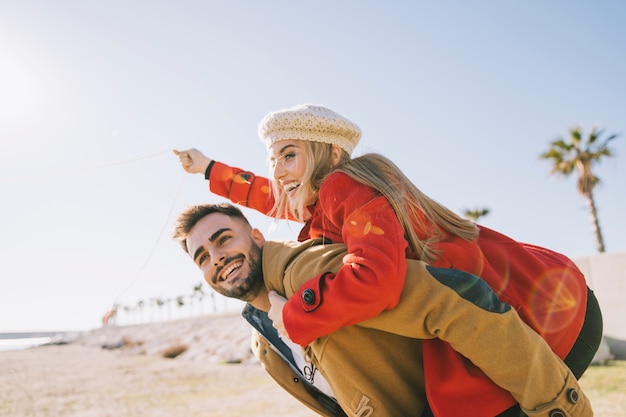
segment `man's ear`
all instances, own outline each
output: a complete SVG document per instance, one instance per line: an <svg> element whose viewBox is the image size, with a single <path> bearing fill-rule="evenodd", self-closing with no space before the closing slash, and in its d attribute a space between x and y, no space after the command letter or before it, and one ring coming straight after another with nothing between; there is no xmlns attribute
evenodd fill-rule
<svg viewBox="0 0 626 417"><path fill-rule="evenodd" d="M261 246L265 243L265 239L262 233L259 229L255 228L253 228L251 234L253 240L257 245Z"/></svg>

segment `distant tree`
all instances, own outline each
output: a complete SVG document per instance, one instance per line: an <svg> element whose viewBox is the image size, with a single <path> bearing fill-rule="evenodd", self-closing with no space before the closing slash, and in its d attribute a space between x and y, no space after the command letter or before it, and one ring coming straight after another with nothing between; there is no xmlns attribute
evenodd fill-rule
<svg viewBox="0 0 626 417"><path fill-rule="evenodd" d="M133 309L132 307L127 305L123 305L122 308L124 312L124 316L126 319L127 323L124 324L127 324L132 323L131 315L133 311Z"/></svg>
<svg viewBox="0 0 626 417"><path fill-rule="evenodd" d="M204 312L203 303L203 299L205 294L202 281L201 280L198 284L193 287L193 291L192 298L197 299L199 306L200 310L200 314Z"/></svg>
<svg viewBox="0 0 626 417"><path fill-rule="evenodd" d="M213 312L216 312L217 310L217 304L216 295L214 291L210 291L212 292L209 292L210 301L212 308Z"/></svg>
<svg viewBox="0 0 626 417"><path fill-rule="evenodd" d="M159 315L159 320L163 320L163 308L165 304L165 300L164 300L161 298L156 298L155 301L158 311Z"/></svg>
<svg viewBox="0 0 626 417"><path fill-rule="evenodd" d="M153 297L148 300L149 313L149 317L148 321L150 322L154 322L155 320L155 314L157 303L156 301L157 299Z"/></svg>
<svg viewBox="0 0 626 417"><path fill-rule="evenodd" d="M137 303L137 307L139 312L140 318L140 322L142 322L144 321L143 310L145 303L145 301L143 300L139 300Z"/></svg>
<svg viewBox="0 0 626 417"><path fill-rule="evenodd" d="M464 216L468 219L472 220L474 222L478 222L479 219L489 214L490 210L487 208L476 208L471 210L469 209L465 209L464 214Z"/></svg>
<svg viewBox="0 0 626 417"><path fill-rule="evenodd" d="M605 246L599 223L593 192L595 187L600 183L600 179L592 172L593 165L600 162L602 158L614 156L612 150L608 148L608 143L619 136L615 133L605 139L599 140L604 131L593 127L588 135L584 137L582 128L578 126L570 129L568 141L561 137L550 143L550 149L539 156L543 159L553 160L553 167L550 173L567 177L576 170L578 174L577 191L586 199L592 222L593 231L596 239L597 250L601 253L605 252Z"/></svg>
<svg viewBox="0 0 626 417"><path fill-rule="evenodd" d="M176 303L180 311L182 312L182 309L185 305L184 296L181 295L176 297Z"/></svg>
<svg viewBox="0 0 626 417"><path fill-rule="evenodd" d="M165 300L165 304L167 307L167 314L168 320L171 320L173 318L172 307L174 300L173 298L168 298Z"/></svg>

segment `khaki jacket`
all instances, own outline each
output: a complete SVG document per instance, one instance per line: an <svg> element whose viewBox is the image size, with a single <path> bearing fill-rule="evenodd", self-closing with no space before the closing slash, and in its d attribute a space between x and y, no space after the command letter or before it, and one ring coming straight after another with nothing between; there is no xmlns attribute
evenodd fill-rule
<svg viewBox="0 0 626 417"><path fill-rule="evenodd" d="M593 415L589 401L568 368L551 350L539 335L523 323L515 311L500 301L484 282L475 276L455 270L432 268L419 261L408 261L408 272L399 305L357 325L342 328L329 336L318 339L306 348L313 361L328 381L340 405L348 415L360 417L391 416L419 416L426 405L420 340L434 338L444 340L488 375L502 389L508 391L530 417L550 417L557 409L562 413L555 415L585 417ZM289 297L311 276L327 271L335 271L342 265L345 245L321 245L316 241L300 242L266 242L263 251L263 271L267 287ZM332 416L310 392L295 389L294 383L299 377L261 337L253 341L253 350L270 375L284 388L305 404L323 416ZM473 406L467 413L473 417L491 417L503 411L481 410Z"/></svg>

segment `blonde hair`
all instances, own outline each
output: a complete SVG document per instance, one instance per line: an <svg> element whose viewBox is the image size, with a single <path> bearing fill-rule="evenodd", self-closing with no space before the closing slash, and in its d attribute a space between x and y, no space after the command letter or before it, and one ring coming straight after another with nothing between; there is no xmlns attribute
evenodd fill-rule
<svg viewBox="0 0 626 417"><path fill-rule="evenodd" d="M347 161L337 167L337 171L345 173L355 180L372 188L381 193L386 198L396 214L404 230L406 238L413 253L420 259L426 262L431 262L438 258L439 252L433 249L433 244L445 240L451 235L470 241L477 239L479 232L478 226L469 220L463 218L426 195L414 185L392 161L382 155L370 153ZM429 236L423 240L418 236Z"/></svg>
<svg viewBox="0 0 626 417"><path fill-rule="evenodd" d="M357 181L374 189L386 198L393 209L404 230L411 252L419 259L429 263L437 259L439 254L433 247L435 243L445 240L450 236L456 236L468 241L477 239L479 232L478 226L469 220L463 218L426 195L417 188L391 160L379 154L369 153L353 159L347 152L342 151L341 161L333 168L330 161L333 146L318 142L302 141L306 164L305 172L300 187L299 200L290 205L287 196L273 179L272 188L275 198L275 205L271 213L278 218L292 218L304 223L305 199L307 195L317 195L324 180L333 171L342 172ZM429 236L421 239L420 236Z"/></svg>

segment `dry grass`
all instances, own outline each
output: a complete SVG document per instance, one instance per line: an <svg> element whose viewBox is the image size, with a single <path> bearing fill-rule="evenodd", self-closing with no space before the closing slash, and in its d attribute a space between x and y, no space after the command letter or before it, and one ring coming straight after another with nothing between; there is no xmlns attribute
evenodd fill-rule
<svg viewBox="0 0 626 417"><path fill-rule="evenodd" d="M581 378L580 383L583 389L591 401L594 411L595 417L622 417L626 416L626 360L620 361L610 361L601 365L592 365Z"/></svg>

